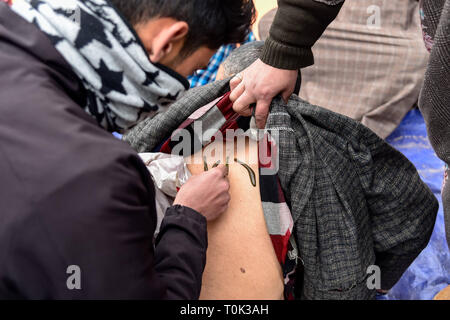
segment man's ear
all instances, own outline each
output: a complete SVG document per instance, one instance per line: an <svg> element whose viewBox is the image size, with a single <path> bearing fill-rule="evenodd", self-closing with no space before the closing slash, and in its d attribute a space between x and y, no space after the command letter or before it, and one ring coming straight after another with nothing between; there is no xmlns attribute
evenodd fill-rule
<svg viewBox="0 0 450 320"><path fill-rule="evenodd" d="M183 21L176 21L176 22L164 28L157 34L153 40L150 56L150 60L155 63L158 63L173 52L175 48L179 47L181 49L182 45L183 47L184 40L188 33L189 27L187 23Z"/></svg>

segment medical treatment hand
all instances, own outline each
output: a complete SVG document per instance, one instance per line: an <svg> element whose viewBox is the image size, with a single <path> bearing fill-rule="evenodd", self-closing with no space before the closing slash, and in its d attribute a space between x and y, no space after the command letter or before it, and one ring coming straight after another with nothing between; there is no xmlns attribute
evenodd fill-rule
<svg viewBox="0 0 450 320"><path fill-rule="evenodd" d="M228 178L228 168L224 165L219 165L219 166L201 174L191 177L180 189L174 201L174 205L180 205L188 207L195 210L204 216L209 221L214 220L227 210L230 199L230 195L229 192L230 186Z"/></svg>
<svg viewBox="0 0 450 320"><path fill-rule="evenodd" d="M248 68L234 77L230 82L230 86L232 91L230 98L234 103L233 107L234 111L244 116L251 116L253 112L249 109L251 104L256 103L255 117L258 128L263 129L265 128L271 102L274 97L280 94L286 103L294 91L298 75L298 70L288 70L278 69L266 64L259 59Z"/></svg>

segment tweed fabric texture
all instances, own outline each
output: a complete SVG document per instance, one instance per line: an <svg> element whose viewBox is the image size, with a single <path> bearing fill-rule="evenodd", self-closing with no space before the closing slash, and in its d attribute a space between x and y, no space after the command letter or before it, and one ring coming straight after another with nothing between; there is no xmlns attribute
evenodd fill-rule
<svg viewBox="0 0 450 320"><path fill-rule="evenodd" d="M427 244L434 226L438 203L431 191L420 178L414 166L399 152L394 149L369 129L356 121L306 102L293 95L287 105L279 97L273 101L267 125L268 130L279 130L279 178L294 221L294 232L300 256L304 265L302 299L374 299L375 291L367 288L367 268L373 264L381 267L381 289L390 289ZM147 121L127 134L124 139L140 152L152 150L162 142L194 111L229 91L228 79L187 92L185 96L173 105L168 112Z"/></svg>

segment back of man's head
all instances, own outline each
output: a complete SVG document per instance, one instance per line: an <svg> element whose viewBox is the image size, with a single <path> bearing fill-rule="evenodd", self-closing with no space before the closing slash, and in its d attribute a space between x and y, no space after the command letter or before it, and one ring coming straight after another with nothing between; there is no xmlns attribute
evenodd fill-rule
<svg viewBox="0 0 450 320"><path fill-rule="evenodd" d="M134 26L144 23L154 18L172 18L179 21L185 21L189 26L189 31L181 55L188 56L203 45L211 49L218 49L221 45L231 43L239 43L243 41L247 35L254 20L255 14L255 8L252 0L139 0L110 0L113 5L120 11L130 24Z"/></svg>

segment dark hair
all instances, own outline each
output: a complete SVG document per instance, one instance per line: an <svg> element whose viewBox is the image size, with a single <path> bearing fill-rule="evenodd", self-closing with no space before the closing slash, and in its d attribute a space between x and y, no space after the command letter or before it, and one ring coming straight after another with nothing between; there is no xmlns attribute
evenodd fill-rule
<svg viewBox="0 0 450 320"><path fill-rule="evenodd" d="M133 26L155 17L169 17L181 21L187 22L189 26L189 30L185 44L182 50L181 54L185 56L189 55L202 46L206 46L211 49L217 49L224 44L243 42L249 32L255 18L255 9L253 0L109 0Z"/></svg>

